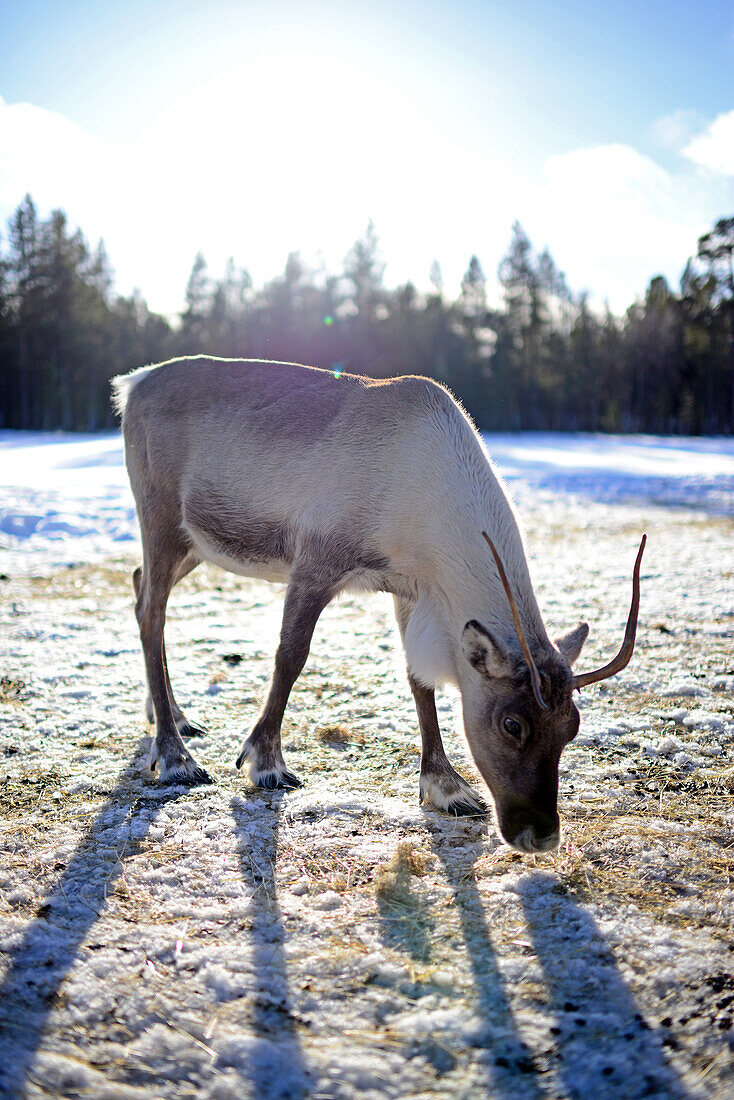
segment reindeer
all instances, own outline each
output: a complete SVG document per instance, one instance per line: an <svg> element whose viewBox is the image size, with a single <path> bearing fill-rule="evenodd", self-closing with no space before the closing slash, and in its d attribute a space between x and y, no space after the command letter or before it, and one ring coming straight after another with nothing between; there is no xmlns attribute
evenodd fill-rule
<svg viewBox="0 0 734 1100"><path fill-rule="evenodd" d="M147 715L156 722L149 764L162 781L195 784L211 782L181 739L196 732L173 699L166 663L163 628L171 588L204 560L236 573L287 582L282 625L272 681L264 707L236 760L256 786L268 789L300 786L282 755L280 729L289 694L306 661L317 620L329 601L347 589L392 594L422 739L419 798L450 815L487 813L486 803L452 767L443 747L435 703L435 687L451 682L460 690L465 734L475 762L493 797L500 831L507 844L527 853L556 849L560 833L557 804L559 756L580 728L574 690L616 674L628 664L635 645L643 535L633 572L633 597L623 644L613 661L594 671L575 675L571 670L589 633L585 622L551 643L535 598L516 517L474 425L445 388L419 375L379 380L288 363L193 356L142 368L113 380L115 406L122 415L126 462L140 523L144 565L134 573L136 607L149 690Z"/></svg>

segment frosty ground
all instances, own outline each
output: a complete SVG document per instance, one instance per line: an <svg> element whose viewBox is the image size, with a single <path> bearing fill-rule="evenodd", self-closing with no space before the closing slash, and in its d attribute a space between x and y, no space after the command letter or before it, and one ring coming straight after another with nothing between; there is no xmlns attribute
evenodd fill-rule
<svg viewBox="0 0 734 1100"><path fill-rule="evenodd" d="M305 671L292 696L284 731L287 761L306 783L298 792L256 793L233 765L263 696L277 639L283 589L200 567L175 590L170 603L168 645L173 687L187 714L209 731L190 748L217 781L213 788L162 788L145 772L150 733L143 716L139 646L132 608L130 571L138 561L135 527L116 436L57 438L0 432L0 731L2 839L0 843L0 1095L10 1097L233 1098L539 1098L734 1097L734 582L734 444L730 441L541 436L488 436L523 520L538 599L552 633L588 618L593 627L582 666L605 661L619 646L629 600L631 566L642 529L648 533L638 647L626 672L582 693L582 731L561 760L562 847L555 856L520 856L499 843L491 820L447 818L418 805L418 732L388 599L344 599L324 612ZM479 783L457 730L454 698L443 695L439 708L452 760Z"/></svg>

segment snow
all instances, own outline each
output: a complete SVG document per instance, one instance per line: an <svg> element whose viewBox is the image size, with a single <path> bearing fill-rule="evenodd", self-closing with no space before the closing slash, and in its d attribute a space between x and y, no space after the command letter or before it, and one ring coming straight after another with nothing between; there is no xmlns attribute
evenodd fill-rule
<svg viewBox="0 0 734 1100"><path fill-rule="evenodd" d="M556 856L524 857L500 845L491 822L451 819L417 804L418 737L388 600L347 598L327 608L287 712L284 739L288 761L307 781L302 790L269 794L251 790L232 762L269 683L283 590L201 567L173 593L167 626L168 662L179 702L207 730L190 748L216 781L208 788L161 787L145 772L150 736L142 711L141 663L129 576L138 559L137 533L119 437L4 433L0 442L0 1097L244 1098L313 1097L342 1100L426 1097L716 1098L734 1095L734 894L730 885L734 839L734 592L734 441L547 435L486 437L523 521L539 601L554 633L588 617L593 632L579 664L590 668L617 650L626 618L631 566L642 529L648 530L638 648L625 672L581 695L582 729L561 760L562 847ZM448 753L472 783L478 783L458 733L453 696L438 699Z"/></svg>
<svg viewBox="0 0 734 1100"><path fill-rule="evenodd" d="M734 439L599 435L593 434L526 433L517 435L494 433L484 437L494 461L509 482L519 478L536 488L550 488L609 502L644 501L704 509L717 514L732 514L734 510Z"/></svg>
<svg viewBox="0 0 734 1100"><path fill-rule="evenodd" d="M28 551L43 551L46 562L55 566L102 556L117 544L136 541L137 526L132 495L124 466L122 441L119 433L92 435L0 431L0 547L19 552L12 560L28 558Z"/></svg>

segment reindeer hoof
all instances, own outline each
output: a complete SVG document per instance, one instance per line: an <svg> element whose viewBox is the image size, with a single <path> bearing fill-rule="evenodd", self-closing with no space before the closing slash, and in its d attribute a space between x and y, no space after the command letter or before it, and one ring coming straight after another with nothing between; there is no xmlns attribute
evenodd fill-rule
<svg viewBox="0 0 734 1100"><path fill-rule="evenodd" d="M297 776L286 769L281 771L275 770L265 774L261 774L254 783L257 787L268 790L285 789L293 789L303 786L303 783Z"/></svg>
<svg viewBox="0 0 734 1100"><path fill-rule="evenodd" d="M429 804L439 811L455 816L484 816L490 813L488 805L452 767L447 761L441 771L421 773L420 782L420 800Z"/></svg>
<svg viewBox="0 0 734 1100"><path fill-rule="evenodd" d="M247 761L250 779L254 786L267 790L284 789L290 789L302 786L302 781L286 767L279 749L274 751L268 747L264 749L250 737L246 739L236 760L236 768L240 768Z"/></svg>
<svg viewBox="0 0 734 1100"><path fill-rule="evenodd" d="M188 786L213 785L214 781L205 769L197 765L192 775L181 781Z"/></svg>
<svg viewBox="0 0 734 1100"><path fill-rule="evenodd" d="M181 752L169 750L168 759L165 752L160 752L155 739L151 748L150 763L150 769L153 773L158 769L158 778L161 783L176 785L198 786L213 783L212 779L204 768L197 764L191 755L185 750Z"/></svg>
<svg viewBox="0 0 734 1100"><path fill-rule="evenodd" d="M205 737L208 735L206 729L197 726L187 721L186 721L178 727L179 733L182 738L188 738Z"/></svg>
<svg viewBox="0 0 734 1100"><path fill-rule="evenodd" d="M161 775L161 781L171 785L181 785L191 787L213 784L213 780L205 769L198 765L194 765L193 767L189 766L174 767L167 770L165 776Z"/></svg>
<svg viewBox="0 0 734 1100"><path fill-rule="evenodd" d="M475 803L460 799L451 800L446 807L445 812L455 816L486 816L490 811L486 804L477 795Z"/></svg>

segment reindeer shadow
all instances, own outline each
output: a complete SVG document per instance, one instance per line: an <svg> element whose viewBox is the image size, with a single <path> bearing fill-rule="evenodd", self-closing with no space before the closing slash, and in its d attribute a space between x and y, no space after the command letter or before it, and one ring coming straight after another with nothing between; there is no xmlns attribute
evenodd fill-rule
<svg viewBox="0 0 734 1100"><path fill-rule="evenodd" d="M536 873L521 879L518 889L531 939L545 979L556 1023L552 1031L556 1034L558 1071L563 1084L563 1095L571 1100L616 1100L623 1095L626 1100L652 1096L674 1097L683 1100L690 1095L666 1058L661 1038L647 1026L631 993L620 973L612 952L592 917L570 897L561 883L552 874Z"/></svg>
<svg viewBox="0 0 734 1100"><path fill-rule="evenodd" d="M484 850L481 841L459 851L448 846L446 834L435 832L431 841L432 847L442 864L447 879L453 891L476 990L479 1010L484 1022L484 1033L479 1044L487 1050L483 1060L487 1075L487 1095L496 1100L538 1100L545 1095L537 1080L538 1071L531 1052L519 1033L505 989L490 935L483 903L477 886L474 864Z"/></svg>
<svg viewBox="0 0 734 1100"><path fill-rule="evenodd" d="M86 831L56 884L46 897L16 948L9 953L10 960L0 991L0 1096L17 1097L23 1095L31 1066L42 1041L45 1026L57 1000L63 983L79 954L81 945L100 915L112 886L122 870L122 857L138 854L155 815L136 812L146 800L140 793L140 779L149 743L147 736L138 747L134 757L121 773L110 796ZM170 792L157 792L153 807L155 812L181 795L181 789L172 788ZM117 859L110 865L109 840L105 835L103 852L101 842L110 825L116 826ZM135 836L129 828L135 822ZM116 805L113 821L109 817Z"/></svg>
<svg viewBox="0 0 734 1100"><path fill-rule="evenodd" d="M291 1004L284 949L285 931L276 891L275 872L282 807L283 791L260 797L261 804L255 817L246 812L240 797L232 799L230 807L238 832L238 852L243 879L254 891L251 914L252 966L257 987L250 1024L255 1040L246 1055L247 1064L238 1068L247 1075L253 1100L300 1100L311 1093L313 1081L304 1061ZM270 823L271 832L264 844L252 843L252 823Z"/></svg>

